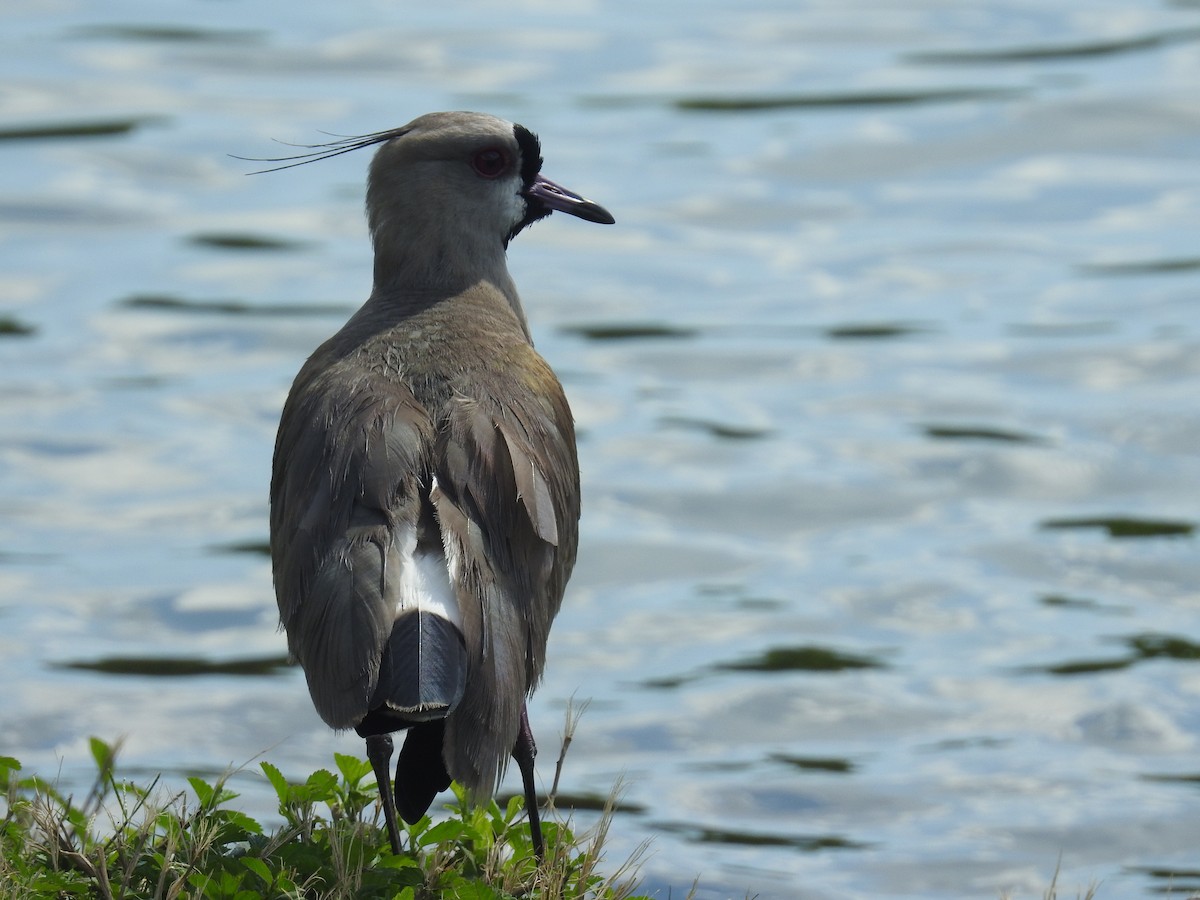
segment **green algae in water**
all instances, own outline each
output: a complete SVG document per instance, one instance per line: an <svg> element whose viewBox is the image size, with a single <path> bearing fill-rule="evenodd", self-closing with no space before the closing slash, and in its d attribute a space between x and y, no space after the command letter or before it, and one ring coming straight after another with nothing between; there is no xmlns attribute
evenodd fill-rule
<svg viewBox="0 0 1200 900"><path fill-rule="evenodd" d="M1086 529L1105 529L1112 538L1139 538L1163 536L1190 536L1196 527L1193 523L1176 520L1158 520L1116 516L1117 517L1097 517L1067 518L1047 520L1042 523L1043 528L1053 530Z"/></svg>
<svg viewBox="0 0 1200 900"><path fill-rule="evenodd" d="M770 648L757 657L716 665L717 669L728 671L775 672L788 671L802 671L829 672L856 669L882 668L884 664L875 658L858 654L847 653L831 648L813 645Z"/></svg>

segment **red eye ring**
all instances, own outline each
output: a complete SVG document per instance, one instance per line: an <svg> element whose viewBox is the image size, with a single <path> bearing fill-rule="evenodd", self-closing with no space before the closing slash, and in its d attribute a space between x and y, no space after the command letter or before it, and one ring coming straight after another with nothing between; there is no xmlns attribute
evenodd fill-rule
<svg viewBox="0 0 1200 900"><path fill-rule="evenodd" d="M476 153L472 156L471 163L472 167L480 176L490 179L497 178L508 169L508 157L503 151L497 148L487 148Z"/></svg>

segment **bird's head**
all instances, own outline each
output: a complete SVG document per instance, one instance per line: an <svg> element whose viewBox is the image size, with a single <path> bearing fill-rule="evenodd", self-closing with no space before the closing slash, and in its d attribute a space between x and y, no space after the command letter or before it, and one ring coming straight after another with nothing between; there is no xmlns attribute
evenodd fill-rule
<svg viewBox="0 0 1200 900"><path fill-rule="evenodd" d="M527 128L489 115L471 112L440 112L424 115L399 128L303 147L309 152L265 161L284 163L275 169L299 165L375 145L379 146L370 167L366 195L367 216L376 253L377 285L383 272L387 281L403 269L410 284L430 279L443 281L503 264L504 251L512 238L533 222L559 211L596 223L611 224L615 219L602 207L541 175L542 159L539 138ZM413 267L431 267L417 273Z"/></svg>
<svg viewBox="0 0 1200 900"><path fill-rule="evenodd" d="M472 236L506 245L521 229L557 210L594 222L610 224L615 220L604 208L552 182L541 174L542 158L538 137L525 127L489 115L465 112L430 113L389 134L371 164L367 195L368 217L376 240L398 216L426 227L433 218L453 230L470 231Z"/></svg>

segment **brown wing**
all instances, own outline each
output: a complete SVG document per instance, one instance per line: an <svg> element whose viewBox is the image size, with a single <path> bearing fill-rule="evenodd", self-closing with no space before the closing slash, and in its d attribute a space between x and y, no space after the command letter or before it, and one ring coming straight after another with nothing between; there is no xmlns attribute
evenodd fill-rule
<svg viewBox="0 0 1200 900"><path fill-rule="evenodd" d="M396 603L401 548L406 530L415 529L421 506L420 488L427 475L434 430L428 416L406 387L369 372L347 370L336 364L321 370L315 359L299 373L284 409L276 444L271 491L271 547L277 599L290 650L305 670L315 709L328 724L339 729L356 725L367 712L378 674L382 649L391 631Z"/></svg>
<svg viewBox="0 0 1200 900"><path fill-rule="evenodd" d="M477 793L493 791L515 742L524 699L540 679L550 626L560 606L565 585L575 560L579 511L577 462L571 413L556 378L531 348L522 348L528 358L517 361L509 371L523 373L523 381L493 386L493 393L506 399L502 405L489 398L451 400L446 420L436 439L433 499L462 613L471 669L462 703L447 721L445 747L447 767L451 775Z"/></svg>

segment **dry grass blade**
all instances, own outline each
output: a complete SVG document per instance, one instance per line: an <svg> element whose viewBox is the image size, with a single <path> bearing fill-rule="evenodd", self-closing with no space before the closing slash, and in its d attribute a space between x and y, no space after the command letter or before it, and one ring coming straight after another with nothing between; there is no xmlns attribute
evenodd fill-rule
<svg viewBox="0 0 1200 900"><path fill-rule="evenodd" d="M556 763L555 774L547 801L547 805L552 808L559 786L565 760L580 720L590 704L590 700L586 700L577 706L573 695L566 706L564 728L560 750Z"/></svg>
<svg viewBox="0 0 1200 900"><path fill-rule="evenodd" d="M1058 885L1062 861L1060 856L1057 862L1050 884L1043 895L1043 900L1059 900ZM1075 896L1076 900L1093 900L1097 897L1098 885L1093 883L1084 891L1077 891ZM1005 892L1001 894L1001 900L1016 900L1010 893Z"/></svg>

